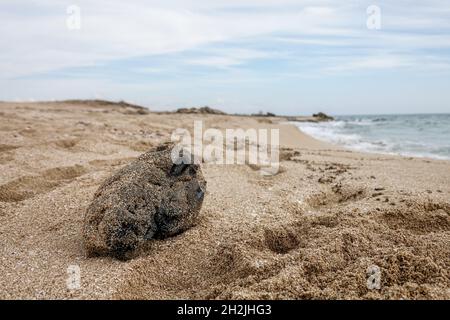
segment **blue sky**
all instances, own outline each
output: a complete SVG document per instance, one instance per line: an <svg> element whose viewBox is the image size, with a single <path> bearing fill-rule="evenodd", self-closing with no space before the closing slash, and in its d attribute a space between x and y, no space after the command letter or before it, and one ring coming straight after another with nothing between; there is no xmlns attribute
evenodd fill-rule
<svg viewBox="0 0 450 320"><path fill-rule="evenodd" d="M448 0L412 1L348 1L344 3L328 0L303 1L299 0L169 0L163 1L73 0L69 1L43 0L5 0L0 3L0 100L24 101L78 98L124 100L144 105L156 110L174 109L179 107L208 105L231 112L244 113L270 111L279 114L308 114L319 111L337 114L450 112L450 6ZM68 28L67 23L75 13L67 9L73 5L80 9L80 28ZM366 9L373 4L380 9L380 29L367 28L367 19L378 19L376 12Z"/></svg>

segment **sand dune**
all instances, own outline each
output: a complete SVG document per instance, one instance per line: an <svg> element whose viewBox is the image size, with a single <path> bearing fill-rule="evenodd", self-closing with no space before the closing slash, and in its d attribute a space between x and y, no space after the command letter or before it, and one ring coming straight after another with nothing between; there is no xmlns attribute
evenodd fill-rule
<svg viewBox="0 0 450 320"><path fill-rule="evenodd" d="M0 286L0 298L148 299L183 298L210 299L220 298L283 299L397 299L450 298L450 162L446 161L357 153L320 142L302 133L295 126L251 117L199 114L165 114L134 112L132 107L71 101L64 103L0 103ZM181 235L162 241L154 241L141 257L125 262L106 257L87 258L81 243L81 230L84 213L96 190L104 179L152 146L168 140L175 127L192 129L194 120L203 120L206 128L279 128L282 147L281 171L275 176L263 176L250 165L203 165L203 173L209 185L198 224ZM81 272L81 288L69 290L66 282L69 265L79 265ZM381 289L367 288L368 269L376 265L381 273Z"/></svg>

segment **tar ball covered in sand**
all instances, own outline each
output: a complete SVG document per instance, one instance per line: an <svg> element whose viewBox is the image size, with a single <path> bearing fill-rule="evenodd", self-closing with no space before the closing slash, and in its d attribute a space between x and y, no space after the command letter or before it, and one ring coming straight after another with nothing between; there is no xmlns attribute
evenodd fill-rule
<svg viewBox="0 0 450 320"><path fill-rule="evenodd" d="M173 163L171 155L174 144L167 143L149 151L107 179L96 192L93 200L86 212L84 221L83 232L84 245L89 256L96 255L111 255L121 259L129 259L145 243L154 238L161 239L181 233L195 224L202 205L206 189L206 182L203 176L199 165L191 163Z"/></svg>

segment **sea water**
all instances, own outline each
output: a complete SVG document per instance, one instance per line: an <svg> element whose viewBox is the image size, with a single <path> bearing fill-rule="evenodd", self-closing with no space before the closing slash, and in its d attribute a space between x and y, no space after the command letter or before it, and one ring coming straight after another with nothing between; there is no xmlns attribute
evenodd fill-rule
<svg viewBox="0 0 450 320"><path fill-rule="evenodd" d="M335 121L316 123L299 122L295 123L302 131L318 139L347 147L354 150L370 152L442 159L450 159L450 114L413 114L409 115L359 115L339 116L335 117Z"/></svg>

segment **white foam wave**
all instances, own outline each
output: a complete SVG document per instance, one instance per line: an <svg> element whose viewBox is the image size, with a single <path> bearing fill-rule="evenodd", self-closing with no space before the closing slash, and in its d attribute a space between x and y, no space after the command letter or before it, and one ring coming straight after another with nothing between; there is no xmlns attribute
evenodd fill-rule
<svg viewBox="0 0 450 320"><path fill-rule="evenodd" d="M433 145L419 139L411 140L408 141L400 137L394 137L391 135L380 136L380 132L377 128L379 121L373 121L373 119L360 119L356 120L352 119L351 121L337 121L318 123L295 123L302 131L309 135L320 140L343 146L356 151L370 152L388 154L395 154L407 156L435 158L438 159L450 159L450 150L447 146ZM395 126L396 131L403 128Z"/></svg>

